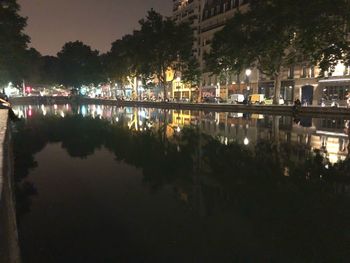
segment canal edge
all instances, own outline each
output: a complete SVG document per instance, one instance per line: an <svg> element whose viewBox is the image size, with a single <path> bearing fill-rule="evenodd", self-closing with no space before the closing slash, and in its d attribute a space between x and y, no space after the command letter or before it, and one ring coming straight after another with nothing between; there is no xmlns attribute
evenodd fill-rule
<svg viewBox="0 0 350 263"><path fill-rule="evenodd" d="M2 144L0 151L2 156L0 166L1 164L0 185L0 262L9 263L21 263L21 259L19 241L17 224L15 200L14 183L14 166L13 153L11 127L9 121L8 110L2 109L4 110L0 110L0 140Z"/></svg>

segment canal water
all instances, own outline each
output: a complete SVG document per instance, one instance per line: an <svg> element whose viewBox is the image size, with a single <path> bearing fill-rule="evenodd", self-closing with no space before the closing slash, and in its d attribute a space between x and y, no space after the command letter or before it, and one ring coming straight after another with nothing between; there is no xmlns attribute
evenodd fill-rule
<svg viewBox="0 0 350 263"><path fill-rule="evenodd" d="M23 263L78 262L316 262L348 262L350 255L350 191L349 120L343 119L277 116L255 114L182 111L90 105L73 106L68 105L51 105L15 106L14 111L21 119L13 124L17 210Z"/></svg>

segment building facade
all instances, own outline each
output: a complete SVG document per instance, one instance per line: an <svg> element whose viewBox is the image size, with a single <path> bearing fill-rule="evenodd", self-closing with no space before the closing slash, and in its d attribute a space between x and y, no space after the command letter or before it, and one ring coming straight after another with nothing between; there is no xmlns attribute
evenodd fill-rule
<svg viewBox="0 0 350 263"><path fill-rule="evenodd" d="M194 35L193 54L198 60L202 74L198 97L213 96L221 97L226 100L231 94L237 93L246 95L254 93L264 94L268 98L273 96L274 92L274 84L273 80L263 75L256 69L245 69L241 74L233 75L228 72L223 72L220 76L214 75L206 70L205 59L205 54L210 52L212 40L215 33L223 28L228 20L232 18L239 9L242 13L249 9L249 0L173 0L174 4L173 11L173 19L178 23L185 22L189 22L193 29ZM319 74L319 69L308 65L300 64L284 70L281 86L281 95L286 104L292 104L297 98L305 105L319 105L322 99L333 100L339 101L341 106L346 104L346 97L350 90L350 69L341 64L337 66L335 71L331 76L324 78L318 78ZM190 94L192 89L179 82L173 82L173 97L185 97Z"/></svg>
<svg viewBox="0 0 350 263"><path fill-rule="evenodd" d="M200 25L202 9L202 4L203 0L173 0L173 14L172 19L177 23L187 23L191 26L193 33L194 40L193 41L192 53L193 57L199 60L200 54ZM181 75L178 75L175 79L172 84L172 97L176 100L198 100L199 92L198 87L193 87L188 84L184 84L181 80Z"/></svg>

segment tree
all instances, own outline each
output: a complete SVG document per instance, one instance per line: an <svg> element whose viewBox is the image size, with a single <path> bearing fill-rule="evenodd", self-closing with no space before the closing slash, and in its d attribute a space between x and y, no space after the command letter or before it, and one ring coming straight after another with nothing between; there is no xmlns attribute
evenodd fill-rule
<svg viewBox="0 0 350 263"><path fill-rule="evenodd" d="M43 84L41 80L42 80L42 64L41 66L42 60L41 62L42 57L40 53L35 49L33 48L29 48L24 54L25 67L24 70L24 77L26 84Z"/></svg>
<svg viewBox="0 0 350 263"><path fill-rule="evenodd" d="M200 77L200 73L199 66L198 62L196 58L191 58L182 70L182 80L186 83L190 83L192 87L193 86L197 86L199 85Z"/></svg>
<svg viewBox="0 0 350 263"><path fill-rule="evenodd" d="M21 17L18 13L20 9L19 5L17 4L16 0L1 0L0 5L0 84L4 84L10 81L20 81L22 76L22 71L24 68L24 63L23 59L27 45L29 41L29 37L23 33L23 31L26 25L26 18Z"/></svg>
<svg viewBox="0 0 350 263"><path fill-rule="evenodd" d="M99 53L97 50L93 50L82 42L78 41L74 42L69 42L64 45L62 49L57 55L60 63L61 71L61 81L63 84L77 88L83 85L97 84L103 80L102 67L101 62L99 57Z"/></svg>
<svg viewBox="0 0 350 263"><path fill-rule="evenodd" d="M166 73L169 68L173 68L175 64L179 68L186 68L186 66L192 57L193 34L189 24L183 24L177 25L169 18L165 18L153 10L150 10L146 18L140 21L141 30L134 33L139 47L136 51L139 55L138 56L139 70L142 75L151 77L155 76L163 87L165 100L167 97L167 84Z"/></svg>
<svg viewBox="0 0 350 263"><path fill-rule="evenodd" d="M238 72L247 67L255 67L264 74L274 79L275 88L274 97L274 103L278 104L280 94L281 80L284 69L298 62L308 62L321 68L321 72L328 71L332 72L339 61L349 63L350 53L347 37L350 7L346 0L339 0L336 5L333 0L318 0L314 1L290 0L281 1L277 0L262 1L252 0L248 11L244 13L238 12L227 24L223 30L215 35L213 42L211 54L207 57L207 61L211 68L218 72L228 68Z"/></svg>
<svg viewBox="0 0 350 263"><path fill-rule="evenodd" d="M117 40L112 43L112 47L110 52L108 52L105 58L106 68L108 78L113 81L123 86L126 83L128 83L128 77L135 78L138 74L138 68L139 64L137 56L139 51L137 51L138 45L136 37L133 35L125 35L121 40Z"/></svg>
<svg viewBox="0 0 350 263"><path fill-rule="evenodd" d="M51 56L42 56L40 60L41 60L40 67L41 65L40 73L41 71L41 82L44 84L52 85L59 84L60 82L59 78L60 74L60 67L59 60L57 57Z"/></svg>

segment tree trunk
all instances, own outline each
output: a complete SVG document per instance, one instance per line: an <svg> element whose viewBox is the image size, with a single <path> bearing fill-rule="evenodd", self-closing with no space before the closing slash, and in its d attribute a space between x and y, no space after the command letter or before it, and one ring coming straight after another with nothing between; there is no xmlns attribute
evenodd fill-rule
<svg viewBox="0 0 350 263"><path fill-rule="evenodd" d="M164 92L163 96L163 100L166 101L167 97L167 84L165 80L163 83L162 81L163 88L163 92Z"/></svg>
<svg viewBox="0 0 350 263"><path fill-rule="evenodd" d="M238 72L237 77L238 87L239 93L243 93L241 91L241 86L240 75Z"/></svg>
<svg viewBox="0 0 350 263"><path fill-rule="evenodd" d="M273 104L278 105L279 105L279 102L281 90L281 77L282 73L281 72L283 71L281 71L277 74L275 74L274 79L274 95Z"/></svg>
<svg viewBox="0 0 350 263"><path fill-rule="evenodd" d="M163 89L163 100L166 101L167 97L167 84L166 71L163 71L163 73L161 77L161 81L160 82L162 83Z"/></svg>

